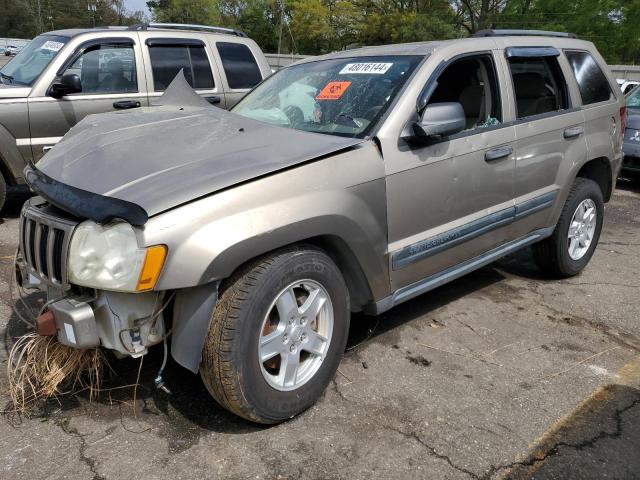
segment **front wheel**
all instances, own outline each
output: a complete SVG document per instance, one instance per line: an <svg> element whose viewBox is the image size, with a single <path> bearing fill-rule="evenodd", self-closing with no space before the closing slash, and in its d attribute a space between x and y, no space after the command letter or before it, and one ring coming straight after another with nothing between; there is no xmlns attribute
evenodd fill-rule
<svg viewBox="0 0 640 480"><path fill-rule="evenodd" d="M321 395L335 374L346 344L350 315L347 289L339 269L325 253L312 247L302 246L284 249L254 261L244 267L223 285L219 301L214 311L203 351L201 376L208 390L221 405L232 412L249 420L266 424L277 423L290 418L310 407Z"/></svg>
<svg viewBox="0 0 640 480"><path fill-rule="evenodd" d="M533 245L534 261L543 272L556 277L568 277L576 275L587 265L595 250L601 233L604 211L604 205L602 193L598 185L592 180L580 177L575 180L564 206L561 215L552 235L543 241Z"/></svg>

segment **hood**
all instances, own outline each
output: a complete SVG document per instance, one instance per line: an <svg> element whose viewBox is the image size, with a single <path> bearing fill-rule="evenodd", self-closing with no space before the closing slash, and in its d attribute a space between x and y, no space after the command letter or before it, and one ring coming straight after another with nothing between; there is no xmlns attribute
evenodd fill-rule
<svg viewBox="0 0 640 480"><path fill-rule="evenodd" d="M18 85L8 85L0 83L0 99L24 98L28 97L28 96L31 91L31 87L27 87Z"/></svg>
<svg viewBox="0 0 640 480"><path fill-rule="evenodd" d="M255 121L208 105L179 107L167 104L134 111L89 116L74 127L37 165L37 169L54 181L83 191L132 203L142 207L150 216L219 190L287 168L357 145L364 140L304 132Z"/></svg>

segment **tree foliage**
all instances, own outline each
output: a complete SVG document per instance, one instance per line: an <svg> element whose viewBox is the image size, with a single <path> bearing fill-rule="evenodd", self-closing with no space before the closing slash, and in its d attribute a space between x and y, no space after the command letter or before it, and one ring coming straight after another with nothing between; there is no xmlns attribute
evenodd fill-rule
<svg viewBox="0 0 640 480"><path fill-rule="evenodd" d="M325 0L149 0L148 5L155 21L210 24L239 28L255 39L264 50L312 54L328 52L357 46L463 37L484 28L507 28L570 31L585 39L593 41L610 63L640 63L640 0ZM125 12L124 0L0 0L0 36L30 37L39 32L61 28L97 25L134 23L142 18L142 13ZM97 6L94 13L87 10L87 1Z"/></svg>
<svg viewBox="0 0 640 480"><path fill-rule="evenodd" d="M311 54L317 54L361 45L446 39L466 36L479 30L490 28L507 28L569 31L594 42L610 63L634 63L640 61L640 36L637 29L640 24L640 0L497 0L227 0L160 0L164 5L156 6L157 2L148 2L156 18L162 18L163 12L184 1L208 3L218 9L222 23L240 27L256 40L265 50L276 51L279 43L281 51Z"/></svg>
<svg viewBox="0 0 640 480"><path fill-rule="evenodd" d="M157 21L171 23L181 23L215 25L220 23L220 13L217 5L209 0L153 0L146 3L153 10Z"/></svg>
<svg viewBox="0 0 640 480"><path fill-rule="evenodd" d="M594 42L609 63L636 63L640 61L640 35L638 31L640 24L640 0L452 0L452 5L458 16L458 24L468 33L487 28L506 28L562 31L575 33L581 38Z"/></svg>
<svg viewBox="0 0 640 480"><path fill-rule="evenodd" d="M143 12L128 12L124 5L124 0L0 0L0 37L23 38L30 38L43 32L68 28L79 28L106 25L125 25L143 22Z"/></svg>

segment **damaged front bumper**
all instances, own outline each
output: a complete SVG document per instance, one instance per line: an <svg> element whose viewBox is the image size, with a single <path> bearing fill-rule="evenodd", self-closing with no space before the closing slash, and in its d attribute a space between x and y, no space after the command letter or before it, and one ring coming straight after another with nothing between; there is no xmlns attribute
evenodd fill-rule
<svg viewBox="0 0 640 480"><path fill-rule="evenodd" d="M40 309L38 320L39 331L55 335L62 344L81 349L101 346L114 351L117 355L138 357L146 353L148 347L161 342L165 335L164 307L168 300L166 292L152 292L128 293L91 289L70 284L67 271L69 246L74 229L79 223L77 219L52 209L47 203L37 200L26 202L21 214L20 229L20 246L16 259L16 279L19 286L27 291L36 289L46 294L46 302Z"/></svg>
<svg viewBox="0 0 640 480"><path fill-rule="evenodd" d="M164 314L164 308L170 299L165 298L165 292L128 293L72 288L62 288L49 284L32 273L32 269L19 254L16 261L18 284L27 291L36 289L46 294L47 298L36 321L39 333L56 335L59 342L70 347L85 349L101 346L109 349L119 356L138 357L145 354L148 348L163 341L166 332Z"/></svg>
<svg viewBox="0 0 640 480"><path fill-rule="evenodd" d="M171 354L179 364L196 374L199 370L204 342L207 334L212 313L217 303L218 281L175 290L128 293L77 286L69 282L67 269L69 245L74 231L80 220L55 209L45 202L37 199L28 202L23 209L20 222L20 246L16 259L16 281L27 292L39 291L45 294L47 300L41 306L38 318L38 331L43 334L55 335L62 344L81 349L101 346L111 350L118 356L138 357L145 354L150 346L166 341L171 326Z"/></svg>

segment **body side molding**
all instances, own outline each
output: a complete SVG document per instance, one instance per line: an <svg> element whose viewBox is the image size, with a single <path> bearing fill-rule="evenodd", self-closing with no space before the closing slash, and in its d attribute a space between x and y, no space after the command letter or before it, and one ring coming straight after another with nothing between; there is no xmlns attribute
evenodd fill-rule
<svg viewBox="0 0 640 480"><path fill-rule="evenodd" d="M485 216L463 225L405 247L393 253L392 258L392 270L397 270L428 257L436 254L465 242L471 240L491 231L509 224L540 211L551 207L557 198L558 190L554 190L516 205Z"/></svg>
<svg viewBox="0 0 640 480"><path fill-rule="evenodd" d="M553 232L555 225L532 232L521 238L502 245L479 256L473 258L409 285L396 290L393 294L365 307L365 314L378 315L397 305L452 281L493 262L524 247L549 237Z"/></svg>

